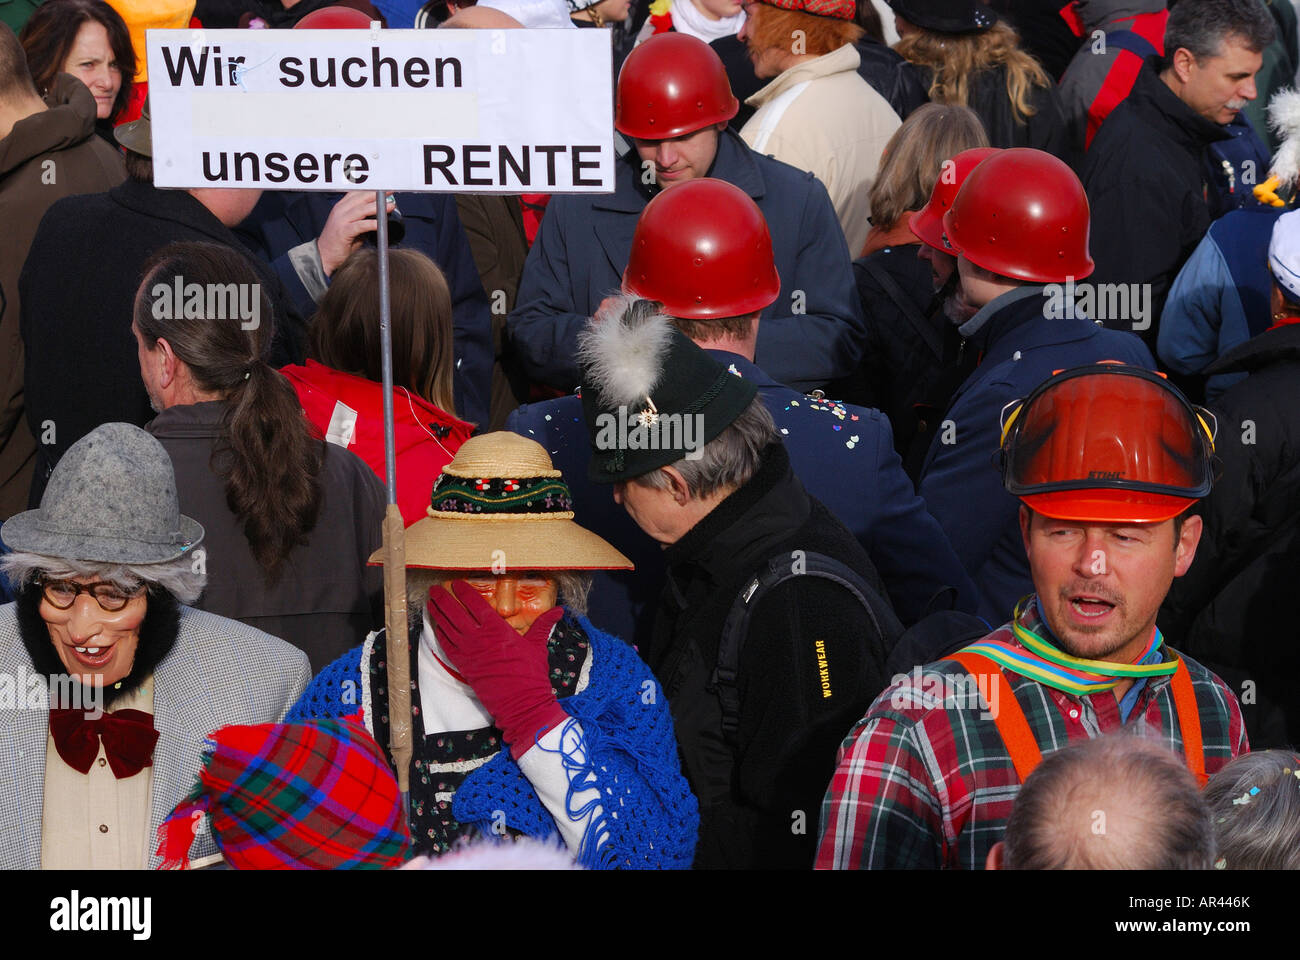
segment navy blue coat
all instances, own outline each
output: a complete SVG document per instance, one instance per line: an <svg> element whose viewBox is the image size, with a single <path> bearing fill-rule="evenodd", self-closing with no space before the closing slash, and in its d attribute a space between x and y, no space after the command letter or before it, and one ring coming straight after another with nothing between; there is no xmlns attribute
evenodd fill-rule
<svg viewBox="0 0 1300 960"><path fill-rule="evenodd" d="M429 256L443 271L452 295L455 369L453 384L456 412L461 418L484 425L488 422L492 370L495 357L489 305L451 194L400 193L395 196L406 232L400 247L415 248ZM319 236L334 206L344 194L308 192L289 194L267 191L250 217L240 227L240 233L271 262L303 316L310 317L317 309L311 295L302 283L287 254L290 249Z"/></svg>
<svg viewBox="0 0 1300 960"><path fill-rule="evenodd" d="M967 349L979 349L982 362L957 390L927 454L919 490L930 511L945 530L959 558L980 589L979 615L992 625L1007 621L1017 600L1034 590L1019 528L1018 511L1020 501L1004 489L998 465L1001 411L1007 403L1026 396L1055 371L1111 359L1154 370L1153 358L1144 343L1132 332L1108 330L1085 318L1053 319L1045 316L1044 287L1027 286L998 298L981 309L989 319L969 338Z"/></svg>
<svg viewBox="0 0 1300 960"><path fill-rule="evenodd" d="M753 198L767 219L782 289L776 301L761 313L756 360L775 380L799 389L812 389L853 371L863 355L866 329L854 283L849 252L826 190L812 175L754 152L729 129L720 136L718 152L708 175L737 185ZM577 336L606 295L619 292L638 217L652 195L642 182L637 151L631 150L617 162L615 194L555 196L550 202L525 265L514 310L508 318L508 330L528 378L569 392L581 381L575 355Z"/></svg>
<svg viewBox="0 0 1300 960"><path fill-rule="evenodd" d="M710 349L713 356L756 385L781 434L795 473L811 495L823 503L858 540L876 567L901 620L909 625L925 614L934 596L953 586L957 598L939 602L972 613L978 597L974 585L962 567L941 528L917 496L894 448L888 420L877 410L816 400L779 384L754 364L733 353ZM610 541L636 564L636 572L598 573L592 593L590 619L602 628L646 644L664 576L663 554L658 544L642 532L613 499L611 485L592 483L587 477L590 448L579 397L571 396L522 406L512 413L506 427L544 445L575 497L575 520Z"/></svg>

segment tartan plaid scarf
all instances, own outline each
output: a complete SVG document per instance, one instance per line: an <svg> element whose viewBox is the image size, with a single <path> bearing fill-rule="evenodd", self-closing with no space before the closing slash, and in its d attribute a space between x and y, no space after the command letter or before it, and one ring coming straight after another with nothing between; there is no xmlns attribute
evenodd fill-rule
<svg viewBox="0 0 1300 960"><path fill-rule="evenodd" d="M202 813L209 813L217 844L230 866L242 869L382 869L402 864L411 842L397 784L379 746L361 725L343 718L299 723L222 727L209 737L197 787L158 829L163 870L188 866L187 853L197 830L203 829Z"/></svg>
<svg viewBox="0 0 1300 960"><path fill-rule="evenodd" d="M1168 656L1159 627L1153 629L1152 637L1139 657L1131 665L1073 657L1061 651L1046 624L1040 617L1036 597L1030 597L1017 603L1012 620L1013 633L1020 646L1001 641L985 640L972 644L964 649L986 656L1004 667L1052 688L1078 696L1113 690L1122 679L1172 675L1177 669L1178 661ZM1146 663L1158 650L1160 658L1156 663Z"/></svg>

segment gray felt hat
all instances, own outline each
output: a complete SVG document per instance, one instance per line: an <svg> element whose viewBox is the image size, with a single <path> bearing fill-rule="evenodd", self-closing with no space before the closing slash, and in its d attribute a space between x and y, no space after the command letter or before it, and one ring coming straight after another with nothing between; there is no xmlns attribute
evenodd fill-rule
<svg viewBox="0 0 1300 960"><path fill-rule="evenodd" d="M3 524L3 538L9 549L74 560L128 564L151 564L174 560L201 542L205 532L198 522L180 514L172 460L159 442L139 427L123 423L103 424L71 446L54 469L38 509L17 514Z"/></svg>

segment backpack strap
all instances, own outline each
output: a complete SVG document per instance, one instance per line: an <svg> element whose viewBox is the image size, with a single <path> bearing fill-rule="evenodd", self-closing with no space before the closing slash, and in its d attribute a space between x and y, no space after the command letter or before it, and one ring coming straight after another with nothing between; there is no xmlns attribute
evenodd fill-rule
<svg viewBox="0 0 1300 960"><path fill-rule="evenodd" d="M725 622L719 644L717 661L711 677L710 689L718 695L722 710L722 732L727 743L735 746L740 720L740 699L738 683L741 656L753 612L766 594L785 581L802 576L812 576L832 581L850 592L863 608L870 628L888 645L900 635L902 630L888 603L882 599L879 592L865 581L862 576L841 561L817 552L803 551L803 562L797 566L791 562L791 552L784 552L766 561L756 576L750 579L733 602Z"/></svg>
<svg viewBox="0 0 1300 960"><path fill-rule="evenodd" d="M998 689L996 700L998 709L993 719L1022 784L1042 760L1042 753L1021 706L1013 693L999 664L982 655L965 650L961 650L945 658L960 663L971 676L985 675L989 677L990 687L996 685Z"/></svg>
<svg viewBox="0 0 1300 960"><path fill-rule="evenodd" d="M912 300L908 297L891 275L870 257L857 261L877 283L939 359L943 359L943 346L942 337Z"/></svg>
<svg viewBox="0 0 1300 960"><path fill-rule="evenodd" d="M1130 52L1135 54L1144 60L1156 55L1160 52L1150 40L1133 30L1129 29L1110 31L1105 33L1104 41L1108 49L1112 47Z"/></svg>
<svg viewBox="0 0 1300 960"><path fill-rule="evenodd" d="M1171 689L1184 748L1185 761L1200 787L1204 787L1208 779L1205 769L1202 730L1199 718L1199 712L1192 682L1184 660L1178 656L1178 667L1171 679Z"/></svg>

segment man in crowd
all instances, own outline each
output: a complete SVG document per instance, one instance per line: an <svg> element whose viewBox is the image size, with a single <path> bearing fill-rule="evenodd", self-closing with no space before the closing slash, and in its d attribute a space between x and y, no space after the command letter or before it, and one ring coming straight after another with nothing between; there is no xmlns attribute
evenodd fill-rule
<svg viewBox="0 0 1300 960"><path fill-rule="evenodd" d="M740 132L752 149L815 174L828 190L849 249L855 253L863 249L870 226L871 210L869 196L887 142L901 122L891 105L857 73L861 58L854 44L864 32L854 21L856 7L853 0L767 0L751 4L738 36L746 41L756 75L769 82L745 101L758 109ZM804 37L803 44L792 43L792 37Z"/></svg>
<svg viewBox="0 0 1300 960"><path fill-rule="evenodd" d="M1010 606L1032 589L1029 568L1021 542L1015 500L1001 488L992 462L998 448L1000 413L1007 403L1026 394L1054 370L1102 360L1116 360L1151 368L1150 354L1134 334L1101 329L1086 316L1085 305L1070 300L1066 280L1090 275L1088 203L1077 177L1063 162L1041 151L1013 147L981 161L968 176L943 219L945 240L957 255L962 299L977 311L957 328L966 341L965 350L981 358L978 365L956 391L927 453L918 489L980 591L979 615L989 624L1001 622Z"/></svg>
<svg viewBox="0 0 1300 960"><path fill-rule="evenodd" d="M1030 775L1017 795L1003 840L994 845L988 856L987 869L1022 870L1118 870L1209 870L1215 858L1215 837L1209 808L1197 783L1179 757L1160 744L1132 736L1107 736L1074 744L1052 754Z"/></svg>
<svg viewBox="0 0 1300 960"><path fill-rule="evenodd" d="M37 95L22 47L11 29L0 23L0 225L0 323L0 453L0 522L26 507L35 463L36 443L23 415L23 353L19 330L19 274L42 216L55 201L70 195L104 191L121 182L125 174L120 156L95 133L96 103L82 82L60 74L50 91L48 104Z"/></svg>
<svg viewBox="0 0 1300 960"><path fill-rule="evenodd" d="M1275 25L1260 0L1181 0L1168 15L1164 59L1145 63L1127 98L1102 124L1083 163L1082 176L1092 207L1097 283L1149 284L1152 311L1145 327L1134 327L1131 317L1100 317L1114 329L1138 330L1150 345L1155 343L1159 316L1175 275L1209 228L1212 217L1207 200L1205 155L1208 147L1231 136L1225 127L1256 94L1254 79L1262 61L1261 51L1273 40Z"/></svg>
<svg viewBox="0 0 1300 960"><path fill-rule="evenodd" d="M699 800L701 824L695 867L807 868L815 852L809 822L833 766L835 745L853 716L884 684L883 662L900 630L870 560L851 534L797 481L775 425L753 382L735 375L670 325L653 300L615 299L583 335L583 407L594 452L589 468L591 479L614 484L614 496L644 532L663 547L668 571L650 643L640 648L669 701L687 779Z"/></svg>
<svg viewBox="0 0 1300 960"><path fill-rule="evenodd" d="M1203 522L1187 511L1211 489L1213 443L1208 418L1156 373L1121 364L1097 364L1057 373L1006 412L1002 462L1005 487L1021 500L1019 526L1036 593L1017 605L1009 622L964 650L898 678L847 737L824 805L818 864L822 868L982 867L1004 832L1018 791L1046 753L1071 742L1127 730L1177 749L1200 783L1250 746L1233 691L1203 666L1165 646L1155 618L1173 579L1186 573L1194 557Z"/></svg>
<svg viewBox="0 0 1300 960"><path fill-rule="evenodd" d="M878 411L808 396L775 382L754 360L764 321L759 316L779 294L780 280L773 264L772 240L760 209L739 187L706 177L686 183L651 200L638 221L623 285L625 292L661 303L670 323L737 375L754 384L777 426L799 481L844 524L869 554L903 623L912 624L935 606L973 611L977 597L974 585L955 556L945 535L914 491L892 446L889 421ZM581 425L581 399L571 396L522 407L509 421L510 428L545 445L570 479L582 517L635 561L636 573L596 574L601 584L593 602L600 620L645 643L663 575L663 553L640 533L602 487L585 479L591 452Z"/></svg>
<svg viewBox="0 0 1300 960"><path fill-rule="evenodd" d="M1276 220L1267 254L1269 285L1267 313L1273 325L1231 349L1207 369L1214 373L1244 377L1211 403L1222 429L1217 449L1220 470L1215 489L1203 504L1204 536L1190 573L1171 590L1160 620L1181 648L1194 654L1236 687L1254 692L1243 707L1252 742L1258 747L1283 747L1300 741L1300 713L1291 680L1300 664L1300 650L1287 639L1294 618L1289 604L1275 602L1293 588L1300 568L1300 516L1295 508L1300 490L1300 224L1300 211L1289 212Z"/></svg>
<svg viewBox="0 0 1300 960"><path fill-rule="evenodd" d="M726 124L739 108L718 55L700 40L671 32L651 38L631 52L617 80L615 127L636 145L616 163L615 194L554 197L527 259L509 331L526 374L532 379L569 393L580 380L574 354L577 337L604 297L618 290L639 215L656 192L705 175L740 186L758 204L771 230L781 291L764 311L756 359L774 380L802 390L816 388L855 369L860 360L865 333L847 248L826 190L814 177L751 150Z"/></svg>
<svg viewBox="0 0 1300 960"><path fill-rule="evenodd" d="M258 201L261 190L202 187L164 191L153 186L152 145L148 102L140 120L115 128L114 135L126 150L127 180L106 193L65 198L54 204L41 222L20 278L28 425L39 443L30 503L37 503L54 462L78 439L103 422L147 423L154 416L138 367L136 342L131 333L132 308L143 265L152 253L175 239L213 242L244 250L231 228L243 220ZM268 359L276 366L302 361L305 341L302 319L293 310L269 264L258 262L258 274L274 308L275 334Z"/></svg>

